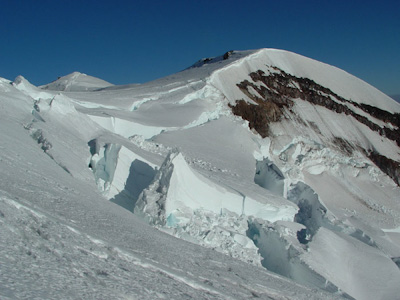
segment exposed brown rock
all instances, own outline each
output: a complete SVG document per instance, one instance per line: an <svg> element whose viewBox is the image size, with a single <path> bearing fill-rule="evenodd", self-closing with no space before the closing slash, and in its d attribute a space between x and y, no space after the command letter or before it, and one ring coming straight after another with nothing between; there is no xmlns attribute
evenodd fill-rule
<svg viewBox="0 0 400 300"><path fill-rule="evenodd" d="M237 101L235 106L231 106L232 110L235 115L241 116L245 120L249 121L249 127L256 130L263 138L267 137L269 133L269 126L270 122L274 122L278 121L282 113L280 108L276 104L272 102L265 102L258 104L260 105L251 104L243 100Z"/></svg>
<svg viewBox="0 0 400 300"><path fill-rule="evenodd" d="M264 121L274 122L278 121L283 114L285 107L291 107L293 104L293 99L299 98L315 105L322 106L337 113L343 113L352 117L369 127L372 130L389 139L395 141L400 147L400 113L393 114L367 104L361 104L344 98L338 95L329 89L318 84L312 80L307 78L301 78L291 75L276 67L271 67L278 72L273 72L267 75L261 70L249 74L253 82L246 80L236 84L243 93L259 105L264 107L255 108L255 104L247 104L241 103L239 107L232 106L234 114L238 115L249 121L249 125L263 136L269 127L269 124L263 124ZM358 114L345 104L349 104L361 109L369 115L386 123L390 123L398 128L381 127L368 118ZM251 108L257 111L252 113L248 112ZM255 82L261 82L265 85L256 85ZM252 90L257 91L256 96ZM266 106L265 103L273 103ZM260 120L254 120L256 116ZM272 113L268 110L273 108ZM267 114L266 118L263 114Z"/></svg>
<svg viewBox="0 0 400 300"><path fill-rule="evenodd" d="M243 100L238 100L235 105L230 105L234 114L240 116L249 122L249 127L256 130L263 137L268 137L270 123L279 121L285 114L290 114L293 103L293 99L301 99L315 105L322 106L336 113L348 115L367 126L372 130L389 139L396 142L400 147L400 113L394 114L372 106L367 104L359 103L344 98L338 95L329 89L318 84L312 80L307 78L301 78L288 74L276 67L271 67L274 71L267 75L261 70L249 74L252 81L245 80L237 84L238 88L248 97L256 103L254 104ZM400 186L400 163L373 151L366 154L380 169L394 180ZM332 141L339 149L348 155L352 154L355 146L341 138L337 137ZM357 113L350 106L361 109L372 117L381 121L392 124L394 128L387 127L383 127L373 122L373 119ZM320 133L319 129L312 123L308 122L308 125L312 127L316 132ZM296 116L292 115L291 118L303 123ZM263 85L254 83L263 82Z"/></svg>
<svg viewBox="0 0 400 300"><path fill-rule="evenodd" d="M392 178L395 183L399 186L400 186L400 163L380 154L375 151L372 151L372 152L368 154L368 158L378 167L380 168L382 172L386 173L388 176Z"/></svg>
<svg viewBox="0 0 400 300"><path fill-rule="evenodd" d="M367 104L360 104L352 102L355 104L355 105L372 116L386 123L390 123L396 127L400 127L400 114L398 113L393 114L384 110L377 108Z"/></svg>

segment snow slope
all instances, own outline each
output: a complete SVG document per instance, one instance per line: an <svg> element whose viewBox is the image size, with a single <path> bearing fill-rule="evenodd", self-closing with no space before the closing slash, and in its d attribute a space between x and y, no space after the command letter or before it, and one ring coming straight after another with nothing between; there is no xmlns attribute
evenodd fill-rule
<svg viewBox="0 0 400 300"><path fill-rule="evenodd" d="M110 285L120 292L119 299L129 295L142 298L183 298L185 293L194 298L317 298L352 297L358 299L394 299L400 293L400 271L396 263L400 255L399 160L399 104L366 83L339 69L290 52L272 49L252 51L231 51L219 57L203 59L179 73L146 84L104 87L100 90L82 89L79 82L68 79L69 90L55 91L35 87L22 77L13 82L1 80L3 114L1 132L4 137L4 153L1 190L4 194L3 216L21 214L17 222L5 218L2 223L9 228L4 238L12 239L13 233L39 228L50 236L66 236L68 243L55 243L51 237L43 243L17 235L19 254L13 255L24 262L12 275L32 282L24 291L31 292L33 282L24 277L21 270L35 258L25 259L26 247L35 249L35 256L44 255L40 244L61 256L45 271L50 275L58 260L67 272L61 274L59 282L81 273L78 285L89 285L86 297L111 297ZM127 265L139 276L123 273L119 265ZM79 256L78 265L69 263L69 252ZM13 259L7 247L3 247L7 266ZM43 222L36 215L41 213L52 221ZM136 284L141 274L150 280ZM171 281L180 286L177 290L171 289ZM136 283L128 287L124 283L131 279ZM59 287L50 287L49 292L59 291ZM1 284L9 289L11 280Z"/></svg>
<svg viewBox="0 0 400 300"><path fill-rule="evenodd" d="M131 143L102 129L87 116L76 111L67 97L60 100L29 97L25 94L26 90L16 84L12 85L6 80L2 80L0 87L1 123L0 192L0 298L5 299L100 299L153 299L157 298L178 299L241 299L250 297L273 298L321 298L330 299L331 295L304 287L284 278L275 275L262 268L253 266L211 250L175 238L149 226L125 209L107 200L98 191L93 173L88 166L92 156L102 149L103 141L121 145L120 153L132 158L160 164L159 155L142 151ZM99 146L87 143L95 138ZM73 123L67 122L72 117Z"/></svg>

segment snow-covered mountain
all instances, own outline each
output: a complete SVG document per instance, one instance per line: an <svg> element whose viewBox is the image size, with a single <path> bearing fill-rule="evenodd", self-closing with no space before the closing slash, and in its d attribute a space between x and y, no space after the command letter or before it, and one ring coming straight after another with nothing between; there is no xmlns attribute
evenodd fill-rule
<svg viewBox="0 0 400 300"><path fill-rule="evenodd" d="M69 75L41 88L36 87L20 76L13 82L0 79L2 157L1 161L0 204L1 244L0 295L6 298L38 297L43 298L198 298L331 299L337 297L361 299L395 299L400 294L400 187L400 105L370 85L339 69L290 52L272 49L252 51L230 51L219 57L203 59L181 72L141 85L109 86Z"/></svg>
<svg viewBox="0 0 400 300"><path fill-rule="evenodd" d="M41 89L57 91L74 92L87 91L91 91L107 87L113 86L113 84L98 78L91 76L78 72L74 72L70 74L62 77L61 77L54 81L46 85L40 86Z"/></svg>

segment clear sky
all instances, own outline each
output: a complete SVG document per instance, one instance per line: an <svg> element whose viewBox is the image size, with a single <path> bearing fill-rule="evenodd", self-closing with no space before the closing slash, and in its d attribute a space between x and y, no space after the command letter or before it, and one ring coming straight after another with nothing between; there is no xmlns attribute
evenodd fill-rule
<svg viewBox="0 0 400 300"><path fill-rule="evenodd" d="M291 51L337 66L359 77L388 94L400 94L400 0L361 1L355 0L309 1L251 0L247 1L225 0L146 1L58 0L26 0L0 1L0 76L12 80L20 74L36 85L42 85L74 71L79 71L108 81L115 84L138 83L145 82L177 72L191 65L200 58L220 55L229 50L242 50L264 48L277 48Z"/></svg>

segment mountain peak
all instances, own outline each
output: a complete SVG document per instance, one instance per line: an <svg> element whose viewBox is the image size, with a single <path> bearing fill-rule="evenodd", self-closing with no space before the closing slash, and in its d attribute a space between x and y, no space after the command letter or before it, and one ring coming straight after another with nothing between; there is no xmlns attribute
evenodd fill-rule
<svg viewBox="0 0 400 300"><path fill-rule="evenodd" d="M114 85L101 79L91 76L85 74L77 71L69 74L65 76L60 77L56 80L48 84L39 87L42 89L58 91L72 92L76 92L91 91L107 87L113 86Z"/></svg>

